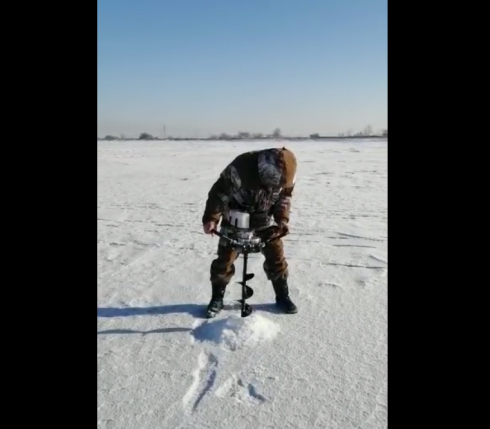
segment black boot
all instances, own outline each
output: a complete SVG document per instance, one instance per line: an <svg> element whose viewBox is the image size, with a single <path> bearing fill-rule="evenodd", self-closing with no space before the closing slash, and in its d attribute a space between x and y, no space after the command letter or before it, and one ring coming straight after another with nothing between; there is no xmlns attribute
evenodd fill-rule
<svg viewBox="0 0 490 429"><path fill-rule="evenodd" d="M207 317L210 318L214 317L222 310L224 305L223 302L223 298L225 293L226 285L212 284L212 297L210 302L207 308Z"/></svg>
<svg viewBox="0 0 490 429"><path fill-rule="evenodd" d="M289 296L289 292L288 285L286 277L281 277L272 282L274 290L276 294L276 305L284 312L288 314L293 314L298 312L296 305L292 301Z"/></svg>

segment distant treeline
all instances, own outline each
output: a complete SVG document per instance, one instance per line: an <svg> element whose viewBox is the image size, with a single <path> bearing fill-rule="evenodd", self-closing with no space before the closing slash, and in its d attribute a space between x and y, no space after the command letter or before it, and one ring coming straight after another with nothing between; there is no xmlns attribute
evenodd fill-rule
<svg viewBox="0 0 490 429"><path fill-rule="evenodd" d="M97 141L133 141L137 140L142 141L214 141L218 140L227 141L253 141L284 140L296 141L309 140L343 140L362 139L383 138L387 138L387 135L376 135L366 136L355 135L351 136L320 136L298 137L289 137L285 136L278 138L272 138L266 137L258 139L259 138L244 138L230 137L225 139L223 138L217 138L219 139L208 137L209 138L181 137L171 137L165 138L155 137L143 139L141 138L125 138L109 136L102 138L98 137Z"/></svg>
<svg viewBox="0 0 490 429"><path fill-rule="evenodd" d="M116 140L121 141L137 140L148 141L152 140L161 141L187 141L191 140L196 141L225 140L223 141L248 140L275 140L279 139L284 140L317 140L369 138L388 138L388 130L384 130L379 134L373 134L370 127L366 127L364 131L355 134L351 134L350 132L340 134L336 136L322 136L318 134L312 134L307 137L302 137L282 136L280 129L276 129L272 134L268 135L257 133L240 132L235 135L229 135L225 133L218 135L212 135L206 138L186 137L157 137L147 133L143 133L137 138L122 136L119 137L108 135L102 138L98 136L97 140L110 141Z"/></svg>

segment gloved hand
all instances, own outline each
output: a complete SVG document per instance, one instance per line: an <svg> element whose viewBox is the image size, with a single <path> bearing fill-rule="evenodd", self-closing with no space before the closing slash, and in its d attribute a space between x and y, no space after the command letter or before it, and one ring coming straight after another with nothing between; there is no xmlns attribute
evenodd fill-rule
<svg viewBox="0 0 490 429"><path fill-rule="evenodd" d="M277 226L275 225L268 228L260 233L260 238L265 242L276 238L281 235L285 235L289 233L289 227L287 223L285 222L280 222Z"/></svg>
<svg viewBox="0 0 490 429"><path fill-rule="evenodd" d="M211 221L204 224L203 225L203 230L205 234L209 234L214 235L212 231L216 229L217 226L215 222Z"/></svg>
<svg viewBox="0 0 490 429"><path fill-rule="evenodd" d="M279 230L279 234L282 234L287 235L289 232L289 227L287 223L288 222L282 221L278 223Z"/></svg>

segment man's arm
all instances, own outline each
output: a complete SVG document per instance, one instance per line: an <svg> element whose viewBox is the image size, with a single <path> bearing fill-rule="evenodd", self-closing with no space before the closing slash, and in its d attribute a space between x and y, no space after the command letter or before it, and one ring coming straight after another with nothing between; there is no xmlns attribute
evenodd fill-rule
<svg viewBox="0 0 490 429"><path fill-rule="evenodd" d="M280 194L280 197L273 207L273 215L274 219L277 224L285 223L287 224L289 222L292 197L295 185L291 186L291 187L283 189Z"/></svg>
<svg viewBox="0 0 490 429"><path fill-rule="evenodd" d="M205 224L209 222L213 222L218 223L224 210L231 198L235 190L240 187L241 181L233 162L223 170L218 179L213 185L209 191L204 212L202 219L202 223Z"/></svg>

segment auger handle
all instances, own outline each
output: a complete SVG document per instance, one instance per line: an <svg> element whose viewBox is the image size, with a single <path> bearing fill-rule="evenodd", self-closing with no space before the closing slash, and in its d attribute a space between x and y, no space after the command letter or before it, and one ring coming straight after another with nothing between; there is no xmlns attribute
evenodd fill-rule
<svg viewBox="0 0 490 429"><path fill-rule="evenodd" d="M215 229L214 228L211 232L228 241L232 244L241 247L241 244L237 241L223 234ZM261 242L261 247L263 247L267 244L274 240L281 238L287 235L289 233L285 232L287 233L282 233L279 235L270 239L265 242Z"/></svg>
<svg viewBox="0 0 490 429"><path fill-rule="evenodd" d="M241 244L237 241L223 234L215 229L214 229L210 231L212 232L212 233L217 235L222 238L228 241L232 244L236 245L240 245Z"/></svg>

